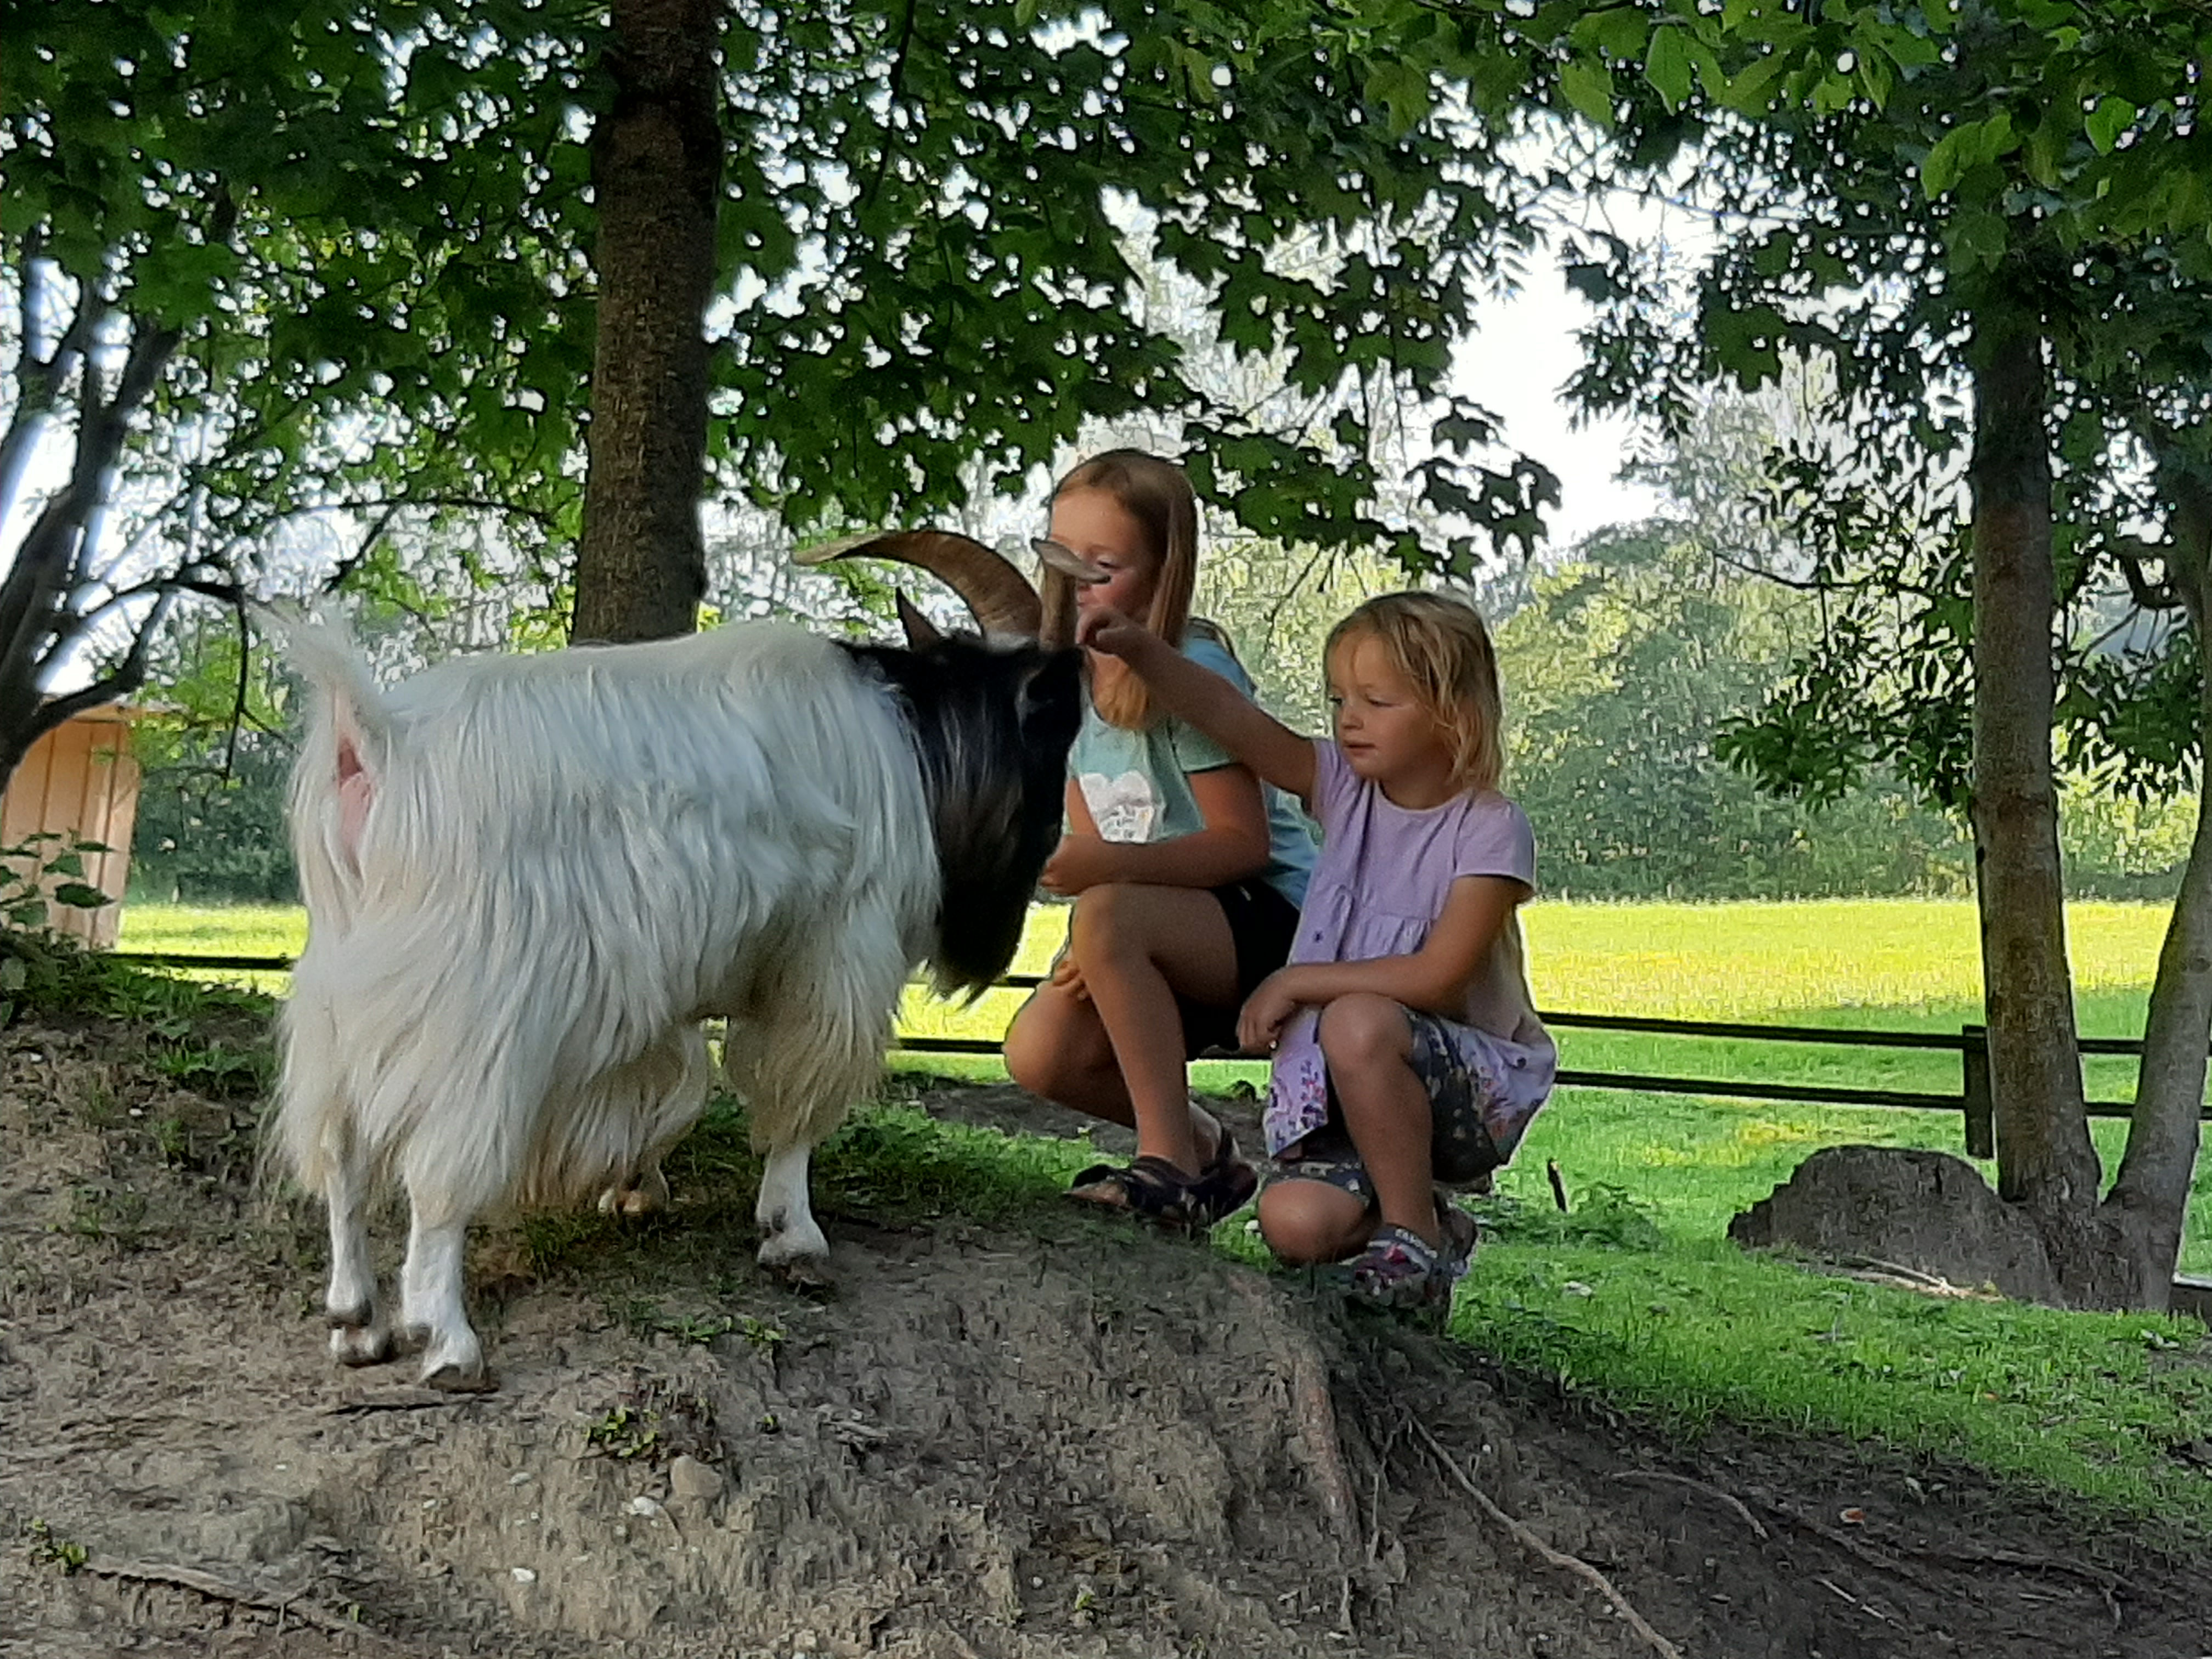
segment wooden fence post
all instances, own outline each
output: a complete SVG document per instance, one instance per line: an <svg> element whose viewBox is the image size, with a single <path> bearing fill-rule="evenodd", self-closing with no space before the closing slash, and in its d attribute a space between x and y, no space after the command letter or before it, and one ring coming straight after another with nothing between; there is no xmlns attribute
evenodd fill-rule
<svg viewBox="0 0 2212 1659"><path fill-rule="evenodd" d="M1966 1024L1961 1026L1962 1100L1966 1149L1970 1156L1984 1159L1995 1158L1994 1107L1986 1025Z"/></svg>

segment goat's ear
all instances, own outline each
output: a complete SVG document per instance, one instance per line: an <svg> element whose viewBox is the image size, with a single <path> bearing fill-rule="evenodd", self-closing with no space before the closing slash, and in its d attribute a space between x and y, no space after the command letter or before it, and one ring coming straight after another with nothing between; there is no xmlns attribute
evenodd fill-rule
<svg viewBox="0 0 2212 1659"><path fill-rule="evenodd" d="M905 635L908 648L919 650L941 641L943 635L918 608L910 602L902 591L896 593L896 615Z"/></svg>

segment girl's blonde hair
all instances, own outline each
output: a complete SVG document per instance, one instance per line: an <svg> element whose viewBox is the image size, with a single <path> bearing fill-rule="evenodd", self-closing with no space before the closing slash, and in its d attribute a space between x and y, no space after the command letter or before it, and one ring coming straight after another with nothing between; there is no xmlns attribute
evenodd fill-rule
<svg viewBox="0 0 2212 1659"><path fill-rule="evenodd" d="M1493 645L1480 612L1468 603L1432 592L1401 592L1371 599L1337 623L1328 636L1323 660L1332 661L1340 642L1371 637L1383 647L1394 667L1413 686L1421 707L1439 724L1452 750L1451 781L1456 789L1479 791L1497 788L1502 774L1503 702Z"/></svg>
<svg viewBox="0 0 2212 1659"><path fill-rule="evenodd" d="M1136 619L1170 645L1180 647L1191 623L1190 611L1195 583L1199 533L1196 497L1186 474L1175 464L1141 450L1115 449L1101 453L1076 466L1054 486L1052 501L1073 490L1097 490L1110 495L1141 526L1159 563L1153 595L1146 615ZM1156 718L1146 684L1133 673L1110 671L1092 676L1092 702L1103 720L1122 729L1141 730ZM1048 567L1043 574L1041 596L1048 616L1073 605L1071 578Z"/></svg>

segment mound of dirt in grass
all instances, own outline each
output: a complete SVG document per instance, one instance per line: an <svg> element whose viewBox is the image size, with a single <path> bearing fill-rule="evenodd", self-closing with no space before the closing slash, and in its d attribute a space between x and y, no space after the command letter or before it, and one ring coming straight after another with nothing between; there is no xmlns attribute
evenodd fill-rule
<svg viewBox="0 0 2212 1659"><path fill-rule="evenodd" d="M1352 1316L1302 1278L1262 1276L1185 1244L1052 1212L1017 1232L942 1220L899 1227L829 1210L839 1293L805 1302L763 1279L735 1215L750 1195L682 1185L674 1212L641 1233L493 1231L471 1259L471 1293L501 1387L485 1397L422 1394L401 1370L337 1372L321 1354L319 1216L254 1200L244 1108L179 1091L130 1030L9 1031L0 1089L0 1653L62 1656L115 1652L945 1656L1430 1655L1625 1656L1659 1651L1588 1577L1600 1571L1659 1638L1694 1656L2159 1655L2203 1653L2212 1577L2102 1528L2083 1529L1960 1475L1883 1463L1843 1447L1717 1437L1692 1453L1484 1368L1476 1356L1417 1332Z"/></svg>
<svg viewBox="0 0 2212 1659"><path fill-rule="evenodd" d="M1750 1248L1794 1247L1817 1256L1845 1262L1882 1261L1966 1289L1988 1285L2013 1298L2063 1306L2064 1298L2040 1237L2027 1216L2002 1202L1972 1164L1948 1153L1928 1150L1866 1146L1840 1146L1817 1150L1773 1193L1730 1220L1729 1237Z"/></svg>

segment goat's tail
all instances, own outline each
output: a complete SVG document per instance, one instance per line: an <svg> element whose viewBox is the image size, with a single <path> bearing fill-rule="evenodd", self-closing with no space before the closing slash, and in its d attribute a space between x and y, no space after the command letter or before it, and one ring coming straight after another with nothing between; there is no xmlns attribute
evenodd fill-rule
<svg viewBox="0 0 2212 1659"><path fill-rule="evenodd" d="M361 839L369 810L389 771L394 736L388 708L367 662L346 629L323 623L292 608L260 607L261 618L281 638L287 659L309 690L307 726L293 772L290 800L292 836L301 888L311 921L343 928L359 885Z"/></svg>

